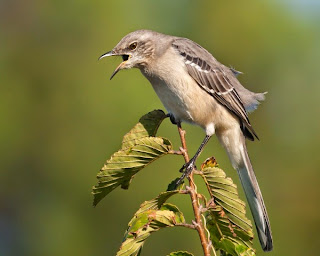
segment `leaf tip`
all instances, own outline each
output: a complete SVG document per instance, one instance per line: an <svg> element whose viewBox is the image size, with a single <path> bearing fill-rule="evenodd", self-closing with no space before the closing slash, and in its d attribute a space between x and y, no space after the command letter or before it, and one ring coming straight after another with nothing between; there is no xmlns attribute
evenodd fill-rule
<svg viewBox="0 0 320 256"><path fill-rule="evenodd" d="M215 158L215 156L214 158L213 156L208 158L202 163L201 168L202 171L204 168L211 167L218 167L218 164Z"/></svg>

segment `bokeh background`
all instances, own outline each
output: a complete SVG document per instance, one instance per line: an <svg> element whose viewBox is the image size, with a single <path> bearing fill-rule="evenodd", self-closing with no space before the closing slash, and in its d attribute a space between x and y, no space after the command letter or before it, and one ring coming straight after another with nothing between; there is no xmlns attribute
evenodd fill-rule
<svg viewBox="0 0 320 256"><path fill-rule="evenodd" d="M268 91L267 99L250 118L261 140L248 145L251 158L259 180L271 221L274 239L274 251L267 255L318 255L320 219L319 209L320 97L320 2L316 0L272 1L263 0L219 1L164 0L160 1L28 1L17 0L13 1L0 1L0 160L0 255L61 255L115 255L129 220L142 202L152 198L165 189L168 183L176 177L183 160L176 156L168 156L157 161L137 175L128 191L117 189L107 196L96 208L92 207L91 187L96 183L96 174L107 158L119 148L122 137L138 120L140 116L154 109L163 108L151 87L138 70L121 71L111 82L108 78L121 59L115 58L96 61L99 56L109 50L126 34L137 29L147 28L161 32L190 38L207 48L218 60L243 72L239 79L247 87L256 92ZM196 232L178 228L163 230L152 235L145 245L143 255L166 255L173 250L188 250L197 255L202 255L200 243ZM216 139L212 139L199 161L214 155L224 170L239 184L237 176ZM200 128L185 125L190 152L195 152L204 135ZM179 142L176 128L166 119L158 133L171 139L177 149ZM190 221L191 215L189 198L181 196L170 201L179 205ZM255 241L258 254L262 255L259 243Z"/></svg>

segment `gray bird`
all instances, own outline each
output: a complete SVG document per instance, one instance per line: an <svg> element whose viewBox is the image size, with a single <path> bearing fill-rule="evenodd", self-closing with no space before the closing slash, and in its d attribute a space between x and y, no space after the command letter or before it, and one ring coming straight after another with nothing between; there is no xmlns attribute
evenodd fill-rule
<svg viewBox="0 0 320 256"><path fill-rule="evenodd" d="M245 138L252 140L258 137L251 125L248 116L248 112L255 110L261 100L264 100L264 93L254 93L243 87L237 79L239 72L220 63L205 49L198 44L188 39L163 34L148 30L138 30L127 35L110 51L102 55L99 59L109 56L122 56L123 61L112 74L111 79L122 69L138 68L149 81L168 112L172 122L179 125L183 122L194 124L203 128L207 134L193 158L183 166L184 172L179 180L178 185L193 169L197 158L212 135L216 134L220 142L226 150L233 167L237 170L242 184L255 222L261 246L264 251L271 251L273 247L271 229L264 201L247 152Z"/></svg>

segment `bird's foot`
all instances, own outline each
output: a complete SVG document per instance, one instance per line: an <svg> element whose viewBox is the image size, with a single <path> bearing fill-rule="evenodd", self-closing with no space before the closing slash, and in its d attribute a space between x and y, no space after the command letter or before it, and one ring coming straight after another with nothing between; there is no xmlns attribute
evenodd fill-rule
<svg viewBox="0 0 320 256"><path fill-rule="evenodd" d="M172 124L177 125L179 124L179 121L176 120L172 113L168 113L167 116L168 117L169 117Z"/></svg>
<svg viewBox="0 0 320 256"><path fill-rule="evenodd" d="M195 161L195 159L191 159L190 161L186 163L180 168L179 172L184 173L188 173L190 174L193 169L196 168ZM186 175L185 177L187 177Z"/></svg>
<svg viewBox="0 0 320 256"><path fill-rule="evenodd" d="M182 172L182 174L178 181L177 179L176 186L178 186L183 182L184 178L188 177L190 175L194 168L196 168L195 163L195 159L192 158L189 162L185 163L179 171L180 172Z"/></svg>

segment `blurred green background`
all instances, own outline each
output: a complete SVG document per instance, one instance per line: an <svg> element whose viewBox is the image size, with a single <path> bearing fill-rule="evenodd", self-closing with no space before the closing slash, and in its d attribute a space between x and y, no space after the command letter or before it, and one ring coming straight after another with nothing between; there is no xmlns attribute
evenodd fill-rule
<svg viewBox="0 0 320 256"><path fill-rule="evenodd" d="M193 1L189 0L135 1L19 1L0 1L0 118L0 255L86 255L115 255L129 220L142 202L152 198L165 189L168 183L176 177L183 160L175 155L162 158L137 175L128 192L117 188L96 207L92 207L91 187L96 183L96 174L107 158L119 148L123 136L146 112L163 107L148 83L137 70L122 71L110 82L109 77L121 59L115 58L96 61L99 56L112 48L126 33L144 28L192 39L206 48L221 62L245 73L239 78L243 85L256 92L268 91L267 99L250 118L262 141L248 144L249 152L259 180L271 221L275 245L270 255L318 255L320 216L319 212L320 94L319 78L320 48L320 1ZM175 250L188 250L197 255L202 255L200 243L196 232L178 228L164 230L152 235L145 245L143 255L164 255ZM223 150L214 137L198 161L214 155L224 170L239 184L238 178ZM200 128L185 125L190 152L195 152L205 134ZM179 144L176 128L166 119L158 133L171 139L177 149ZM170 201L177 203L190 220L190 198L181 196ZM254 241L258 254L262 254L258 241Z"/></svg>

